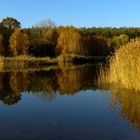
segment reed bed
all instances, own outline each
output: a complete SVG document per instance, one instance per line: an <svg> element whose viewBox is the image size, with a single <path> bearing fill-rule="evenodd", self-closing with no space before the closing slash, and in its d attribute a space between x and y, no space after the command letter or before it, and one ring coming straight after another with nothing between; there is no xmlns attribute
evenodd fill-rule
<svg viewBox="0 0 140 140"><path fill-rule="evenodd" d="M0 69L5 69L3 68L10 69L21 69L26 68L39 67L53 65L58 65L63 66L63 65L67 66L65 65L70 65L70 63L75 63L77 64L82 63L86 63L91 62L100 61L105 59L104 56L100 57L88 57L79 55L69 54L64 54L55 58L45 57L38 57L24 56L8 57L0 57Z"/></svg>
<svg viewBox="0 0 140 140"><path fill-rule="evenodd" d="M116 50L116 53L111 57L109 61L109 65L105 70L101 70L101 71L99 82L102 83L105 81L111 85L116 85L127 89L131 89L140 90L140 39L134 39L136 40L131 40L129 43L124 46L123 45L120 49ZM101 79L103 80L101 81L100 78Z"/></svg>
<svg viewBox="0 0 140 140"><path fill-rule="evenodd" d="M49 65L53 65L57 64L57 60L56 59L52 59L48 57L41 58L37 57L23 56L18 56L16 57L0 57L0 69L6 69L4 68L9 69L7 68L12 69L20 69L32 67L37 67Z"/></svg>

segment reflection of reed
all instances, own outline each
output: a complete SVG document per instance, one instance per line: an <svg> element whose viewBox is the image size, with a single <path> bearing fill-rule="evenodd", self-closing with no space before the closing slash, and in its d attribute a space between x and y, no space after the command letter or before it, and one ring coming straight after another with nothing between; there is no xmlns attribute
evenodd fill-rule
<svg viewBox="0 0 140 140"><path fill-rule="evenodd" d="M133 90L121 89L120 88L118 89L112 90L112 99L111 106L112 110L116 110L117 103L121 105L120 114L123 118L126 118L129 122L133 124L140 130L140 93Z"/></svg>
<svg viewBox="0 0 140 140"><path fill-rule="evenodd" d="M101 73L100 78L98 80L100 87L103 86L111 90L111 110L115 111L119 111L122 118L127 119L130 123L134 125L140 130L140 91L138 89L139 85L138 87L136 83L135 87L133 83L131 86L132 79L126 83L124 84L115 81L116 84L112 83L109 78L110 75L107 74L109 74L108 71L104 71L104 70ZM107 69L109 68L105 69L105 70L109 70ZM134 82L136 82L135 79ZM127 78L129 78L128 76Z"/></svg>

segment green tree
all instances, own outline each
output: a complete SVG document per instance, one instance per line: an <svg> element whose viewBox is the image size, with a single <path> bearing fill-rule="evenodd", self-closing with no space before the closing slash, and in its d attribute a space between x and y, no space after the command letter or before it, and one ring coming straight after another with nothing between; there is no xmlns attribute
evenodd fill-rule
<svg viewBox="0 0 140 140"><path fill-rule="evenodd" d="M108 40L108 45L110 48L114 48L112 49L114 50L119 48L121 44L120 45L120 40L118 36L114 36L114 37Z"/></svg>
<svg viewBox="0 0 140 140"><path fill-rule="evenodd" d="M121 45L125 45L127 42L128 44L129 38L126 34L121 34L119 37L120 46Z"/></svg>
<svg viewBox="0 0 140 140"><path fill-rule="evenodd" d="M10 17L6 17L8 18L4 18L1 23L3 27L14 29L16 28L20 28L21 26L20 22L14 18Z"/></svg>
<svg viewBox="0 0 140 140"><path fill-rule="evenodd" d="M5 56L9 56L10 54L9 41L10 37L16 28L20 28L21 26L20 22L15 19L11 17L9 17L2 19L2 20L0 24L0 32L3 36L4 40L3 39L4 53Z"/></svg>
<svg viewBox="0 0 140 140"><path fill-rule="evenodd" d="M22 32L21 30L17 28L10 38L9 43L10 41L10 49L11 53L15 56L20 55L26 55L28 51L28 49L30 45L30 43L29 38L27 34Z"/></svg>

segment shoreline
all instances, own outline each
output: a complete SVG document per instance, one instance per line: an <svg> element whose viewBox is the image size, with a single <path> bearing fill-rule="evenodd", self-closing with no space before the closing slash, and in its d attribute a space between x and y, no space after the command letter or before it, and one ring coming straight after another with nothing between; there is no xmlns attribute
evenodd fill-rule
<svg viewBox="0 0 140 140"><path fill-rule="evenodd" d="M91 56L93 57L82 56L70 54L69 55L65 54L67 55L62 55L55 58L45 57L37 57L25 56L9 57L0 57L0 68L6 68L4 67L9 68L21 68L25 67L23 68L30 67L28 68L37 67L52 66L61 65L65 65L70 63L75 64L93 63L100 62L104 62L106 61L106 57L104 56Z"/></svg>

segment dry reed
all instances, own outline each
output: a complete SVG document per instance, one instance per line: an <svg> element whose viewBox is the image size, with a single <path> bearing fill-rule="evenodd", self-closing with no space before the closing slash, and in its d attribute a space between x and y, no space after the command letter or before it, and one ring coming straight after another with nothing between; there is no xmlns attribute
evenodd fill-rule
<svg viewBox="0 0 140 140"><path fill-rule="evenodd" d="M140 90L140 39L134 39L136 40L131 40L129 43L124 46L123 45L120 49L116 50L116 53L110 58L109 63L109 68L104 71L101 72L101 77L102 81L106 80L110 85L116 85L122 88ZM102 83L100 79L99 81L101 83ZM106 71L108 72L105 72Z"/></svg>

